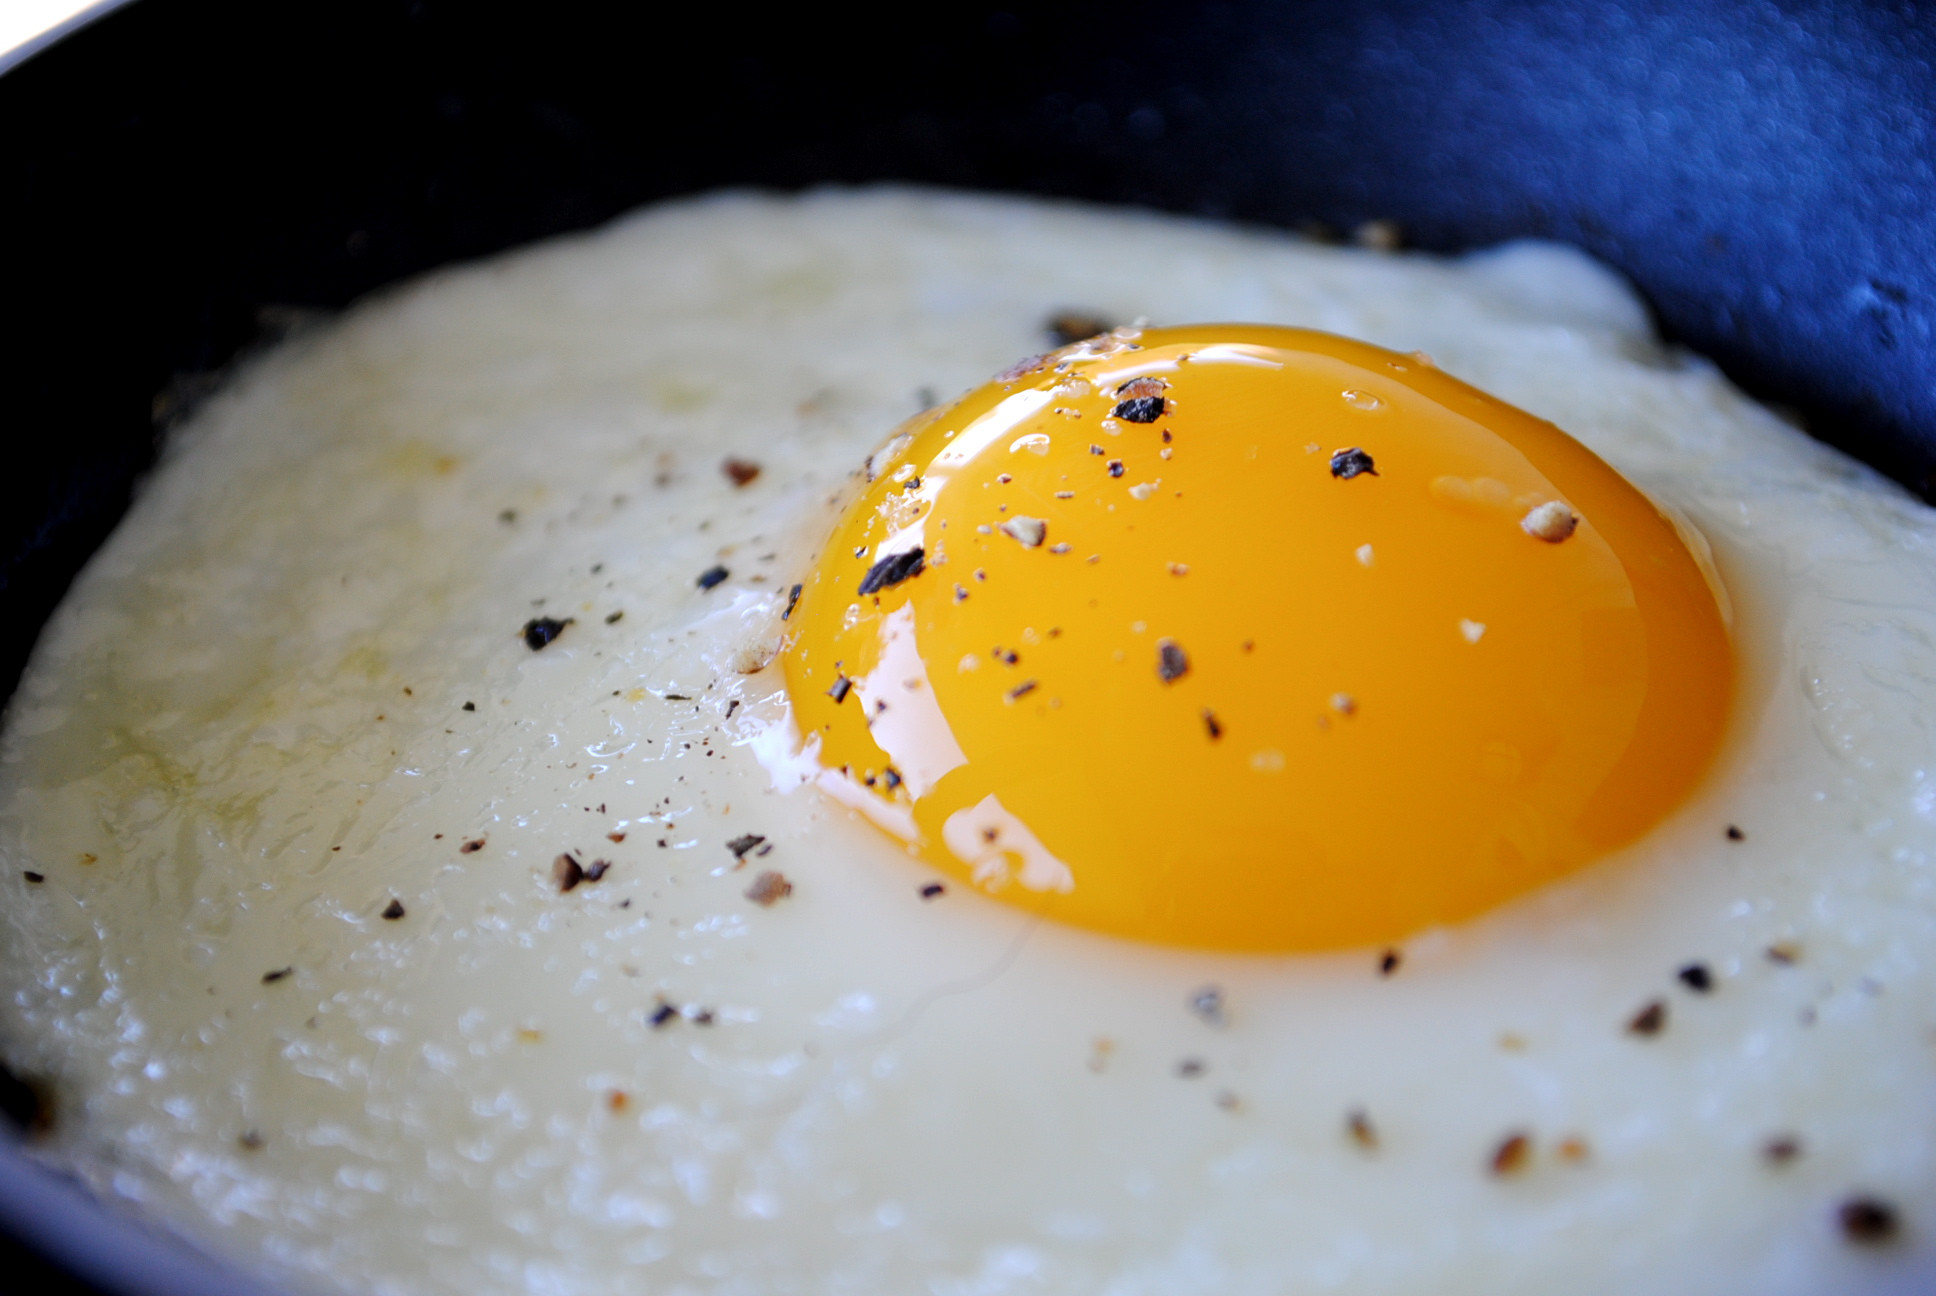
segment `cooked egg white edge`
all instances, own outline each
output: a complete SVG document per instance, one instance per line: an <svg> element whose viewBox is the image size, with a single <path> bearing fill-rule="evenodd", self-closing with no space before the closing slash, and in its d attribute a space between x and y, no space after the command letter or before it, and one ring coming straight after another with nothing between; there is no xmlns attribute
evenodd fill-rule
<svg viewBox="0 0 1936 1296"><path fill-rule="evenodd" d="M1625 286L1575 252L1526 244L1455 262L1361 254L1167 218L896 190L704 198L392 291L253 365L197 415L43 636L0 753L6 1056L53 1077L65 1103L47 1154L213 1246L304 1285L362 1291L1236 1292L1881 1291L1927 1284L1936 1222L1929 691L1936 676L1936 532L1928 509L1739 396L1704 362L1661 348ZM1245 959L1134 947L1034 923L958 889L924 904L922 869L812 794L778 792L747 744L786 717L776 672L737 675L812 554L849 468L923 400L949 398L1034 346L1043 315L1065 305L1155 319L1304 323L1411 351L1570 430L1708 536L1733 598L1746 664L1741 724L1705 793L1628 856L1481 922L1409 941L1397 974L1379 978L1372 956ZM1844 1243L1832 1212L1854 1190L1893 1200L1908 1226L1903 1245L1875 1254ZM562 850L615 861L603 881L558 895L550 861ZM1505 1181L1485 1169L1501 1137L1533 1134L1531 1168ZM516 637L536 614L575 619L541 654ZM770 910L742 896L766 866L796 886ZM1624 1024L1652 998L1670 1004L1664 1032L1637 1039ZM1804 1155L1772 1170L1758 1149L1774 1133L1799 1134ZM726 840L763 833L774 851L735 871ZM1368 1112L1380 1143L1369 1155L1345 1135L1348 1111ZM1186 1007L1209 984L1229 1006L1220 1028ZM717 471L727 453L764 465L743 491ZM1718 988L1696 997L1672 973L1698 959ZM712 1021L647 1022L659 998ZM1552 1155L1573 1134L1591 1147L1579 1166ZM693 580L717 561L733 576L707 594Z"/></svg>

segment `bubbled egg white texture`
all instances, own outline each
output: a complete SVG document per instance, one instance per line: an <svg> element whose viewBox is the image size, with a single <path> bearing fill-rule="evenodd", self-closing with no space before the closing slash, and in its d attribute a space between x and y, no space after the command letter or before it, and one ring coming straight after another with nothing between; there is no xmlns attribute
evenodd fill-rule
<svg viewBox="0 0 1936 1296"><path fill-rule="evenodd" d="M1703 362L1661 346L1629 289L1574 251L1529 243L1452 261L1321 247L1216 225L1034 202L882 189L700 199L393 290L247 364L174 435L158 472L53 620L11 708L0 774L0 1053L57 1101L41 1154L239 1263L303 1289L362 1292L971 1293L1839 1293L1919 1290L1936 1277L1936 795L1928 727L1936 670L1936 530L1929 509L1745 399ZM1566 428L1707 539L1730 596L1742 680L1716 770L1677 814L1620 855L1485 917L1379 949L1301 956L1223 955L1121 941L1047 923L947 883L857 816L799 784L776 653L788 590L809 568L862 461L899 422L1041 348L1044 318L1068 308L1121 322L1260 321L1320 328L1409 352ZM540 651L522 633L544 617L563 627ZM561 891L559 855L587 876Z"/></svg>

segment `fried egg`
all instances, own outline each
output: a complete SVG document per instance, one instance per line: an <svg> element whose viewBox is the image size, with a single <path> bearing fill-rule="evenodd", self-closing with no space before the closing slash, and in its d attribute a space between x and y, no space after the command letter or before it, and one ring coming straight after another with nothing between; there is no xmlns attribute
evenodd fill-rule
<svg viewBox="0 0 1936 1296"><path fill-rule="evenodd" d="M918 420L869 462L875 479L804 584L787 676L797 721L841 787L873 789L859 804L943 868L1058 919L1125 936L1220 949L1296 950L1371 944L1479 913L1635 838L1681 801L1714 754L1732 691L1733 662L1716 581L1663 513L1565 434L1440 373L1432 363L1306 330L1217 326L1124 331L1018 365L959 404Z"/></svg>
<svg viewBox="0 0 1936 1296"><path fill-rule="evenodd" d="M1526 243L1452 260L1349 250L1152 214L891 188L702 198L392 290L248 363L172 437L160 468L44 632L0 747L3 1056L54 1096L41 1154L238 1264L299 1288L361 1292L1278 1293L1911 1292L1936 1278L1936 890L1927 719L1936 667L1936 523L1925 506L1740 395L1705 362L1660 344L1631 290L1576 251ZM1098 336L1041 354L1045 318L1092 316Z"/></svg>

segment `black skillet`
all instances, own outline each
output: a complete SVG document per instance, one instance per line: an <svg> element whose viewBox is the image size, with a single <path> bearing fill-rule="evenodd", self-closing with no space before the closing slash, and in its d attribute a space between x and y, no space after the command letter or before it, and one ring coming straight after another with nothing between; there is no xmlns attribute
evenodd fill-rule
<svg viewBox="0 0 1936 1296"><path fill-rule="evenodd" d="M1577 243L1632 277L1670 336L1717 359L1744 388L1802 412L1812 429L1926 495L1936 488L1936 28L1911 4L1481 3L1476 0L1059 4L992 10L979 5L908 4L880 19L828 8L402 0L139 0L121 5L0 74L0 246L6 258L0 384L8 459L0 475L0 693L10 691L48 610L121 512L164 424L230 359L298 308L330 308L424 268L597 223L644 201L716 186L891 178L1091 198L1291 227L1395 220L1410 245L1452 250L1530 234ZM214 1296L260 1288L60 1185L0 1135L0 1289ZM0 1075L0 1106L18 1118L34 1105L20 1078ZM83 1096L52 1093L52 1121Z"/></svg>

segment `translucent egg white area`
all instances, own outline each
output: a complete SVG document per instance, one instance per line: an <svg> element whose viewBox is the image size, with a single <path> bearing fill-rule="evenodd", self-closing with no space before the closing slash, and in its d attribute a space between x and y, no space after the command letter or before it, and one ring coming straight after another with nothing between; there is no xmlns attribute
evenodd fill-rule
<svg viewBox="0 0 1936 1296"><path fill-rule="evenodd" d="M1220 1293L1861 1293L1926 1289L1936 1277L1936 794L1929 728L1936 667L1936 525L1928 509L1739 395L1704 362L1660 345L1628 288L1574 251L1527 243L1453 261L1343 250L1170 218L898 189L703 198L395 290L253 362L173 437L163 467L50 626L12 708L0 762L0 1052L61 1095L46 1155L218 1251L305 1288L366 1292ZM785 606L861 461L898 422L1042 347L1042 320L1061 308L1168 323L1233 320L1317 326L1410 352L1567 428L1707 538L1731 596L1747 681L1723 766L1685 811L1621 857L1480 922L1407 941L1390 976L1376 952L1246 959L1137 946L1043 925L932 876L781 759L790 721L771 656ZM1879 1250L1845 1240L1835 1209L1858 1192L1893 1203L1904 1233ZM562 851L611 871L561 894L552 867ZM1515 1131L1532 1138L1522 1172L1493 1174L1494 1152ZM538 616L571 623L536 653L519 632ZM769 869L794 887L769 907L744 894ZM1771 1137L1797 1137L1802 1155L1778 1167L1762 1151ZM1657 1035L1626 1029L1652 1000L1667 1004ZM744 487L719 469L729 455L761 465ZM1696 960L1714 976L1706 995L1675 979Z"/></svg>

